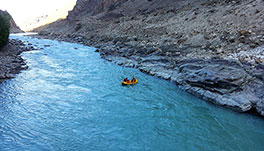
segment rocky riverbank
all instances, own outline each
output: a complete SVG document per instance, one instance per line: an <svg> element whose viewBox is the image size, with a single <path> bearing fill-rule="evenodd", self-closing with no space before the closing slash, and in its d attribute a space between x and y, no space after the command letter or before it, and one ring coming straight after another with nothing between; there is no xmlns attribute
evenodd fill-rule
<svg viewBox="0 0 264 151"><path fill-rule="evenodd" d="M234 59L222 59L217 57L208 59L196 59L188 58L190 59L182 58L179 54L179 56L170 57L162 55L162 52L153 49L133 48L125 48L117 50L115 45L114 49L109 48L107 49L99 49L96 51L100 52L101 56L105 59L127 67L136 67L141 71L151 75L159 77L168 80L170 80L176 84L182 89L200 98L218 105L221 105L242 112L253 110L264 116L264 64L259 64L256 66L252 66ZM264 51L264 47L260 47L259 50Z"/></svg>
<svg viewBox="0 0 264 151"><path fill-rule="evenodd" d="M263 28L264 24L263 20L264 14L264 1L259 0L245 1L239 1L201 0L197 1L191 0L183 1L165 0L141 1L137 0L131 1L124 0L108 1L94 1L78 0L75 8L69 15L67 19L59 21L42 28L38 29L40 37L44 37L53 38L70 42L75 42L90 46L96 47L102 58L116 63L123 66L137 68L141 71L151 75L170 80L176 84L182 89L204 100L242 112L253 111L264 116L264 32ZM97 9L86 9L87 5Z"/></svg>
<svg viewBox="0 0 264 151"><path fill-rule="evenodd" d="M8 79L15 78L16 76L16 74L20 73L21 70L23 70L27 69L26 63L20 55L23 51L27 51L31 49L30 48L26 46L23 42L18 40L10 39L8 43L0 52L0 82L1 82Z"/></svg>
<svg viewBox="0 0 264 151"><path fill-rule="evenodd" d="M169 57L161 51L156 49L139 46L134 46L118 43L114 45L107 45L98 43L93 46L99 48L95 51L99 52L102 58L125 67L137 68L141 71L148 74L171 81L178 85L183 90L195 96L215 104L227 107L240 112L254 112L264 116L264 64L258 64L254 66L245 62L234 59L223 59L218 57L207 59L200 59L184 58L179 55ZM83 40L83 38L69 37L71 36L65 37L60 35L56 35L36 35L33 37L53 39L77 43L91 46L88 40ZM264 47L259 47L252 52L259 51L264 52Z"/></svg>

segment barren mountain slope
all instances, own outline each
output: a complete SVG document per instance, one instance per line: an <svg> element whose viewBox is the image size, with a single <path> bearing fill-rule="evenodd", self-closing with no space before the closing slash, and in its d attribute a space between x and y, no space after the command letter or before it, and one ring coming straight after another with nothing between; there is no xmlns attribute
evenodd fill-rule
<svg viewBox="0 0 264 151"><path fill-rule="evenodd" d="M143 1L139 0L130 1L126 0L121 1L117 0L105 0L100 3L100 1L86 0L79 0L73 11L69 13L68 19L56 22L44 28L43 32L57 33L61 35L77 35L84 36L92 42L98 43L99 39L103 39L109 42L118 37L122 37L126 39L133 39L136 37L137 41L134 45L151 45L156 47L167 46L173 46L175 50L185 50L182 54L183 56L209 58L213 56L218 55L223 58L231 57L245 60L250 63L263 62L263 58L258 57L250 60L236 55L241 51L247 50L251 48L256 48L264 43L264 2L260 0L246 1L239 1L201 0L197 1L191 0L184 1L162 0ZM86 5L88 7L85 12ZM94 9L89 9L91 7Z"/></svg>

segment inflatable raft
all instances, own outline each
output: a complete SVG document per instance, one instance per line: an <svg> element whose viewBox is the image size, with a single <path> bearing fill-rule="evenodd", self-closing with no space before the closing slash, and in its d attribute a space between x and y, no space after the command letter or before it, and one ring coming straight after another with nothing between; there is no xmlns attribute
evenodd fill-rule
<svg viewBox="0 0 264 151"><path fill-rule="evenodd" d="M120 84L125 85L133 85L138 83L138 82L137 78L135 82L131 82L131 80L127 81L129 82L124 82L124 81Z"/></svg>

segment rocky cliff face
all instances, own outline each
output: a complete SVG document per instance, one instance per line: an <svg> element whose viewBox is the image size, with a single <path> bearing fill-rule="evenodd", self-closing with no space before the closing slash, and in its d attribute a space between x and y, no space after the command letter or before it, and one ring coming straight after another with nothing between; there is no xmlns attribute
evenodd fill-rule
<svg viewBox="0 0 264 151"><path fill-rule="evenodd" d="M0 10L0 15L5 16L9 19L10 29L10 33L23 33L23 32L16 24L14 20L10 14L6 11L4 11Z"/></svg>
<svg viewBox="0 0 264 151"><path fill-rule="evenodd" d="M135 15L145 13L153 12L154 10L170 6L182 5L187 3L191 0L184 0L186 1L178 0L78 0L76 5L73 10L69 13L68 19L74 19L81 18L89 16L95 16L101 13L102 13L106 14L110 12L113 13L118 14L121 16Z"/></svg>
<svg viewBox="0 0 264 151"><path fill-rule="evenodd" d="M189 0L78 0L76 6L70 13L67 19L48 25L39 33L50 36L97 47L102 57L103 58L124 66L137 68L146 73L172 81L184 90L202 99L243 112L254 110L264 116L264 30L264 0Z"/></svg>
<svg viewBox="0 0 264 151"><path fill-rule="evenodd" d="M119 6L125 2L129 1L127 0L78 0L76 5L74 9L70 12L68 18L71 19L78 17L89 16L95 15L104 12L106 12L114 10L117 6Z"/></svg>

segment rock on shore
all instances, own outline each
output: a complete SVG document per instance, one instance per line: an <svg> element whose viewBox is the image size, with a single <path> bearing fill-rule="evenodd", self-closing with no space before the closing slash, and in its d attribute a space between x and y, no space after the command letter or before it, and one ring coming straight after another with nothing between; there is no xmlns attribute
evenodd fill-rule
<svg viewBox="0 0 264 151"><path fill-rule="evenodd" d="M27 50L27 49L23 43L24 42L22 42L18 40L9 40L9 43L1 50L0 51L0 82L1 82L7 79L14 78L15 78L16 74L20 73L20 71L26 69L27 67L25 62L20 55L23 51Z"/></svg>

